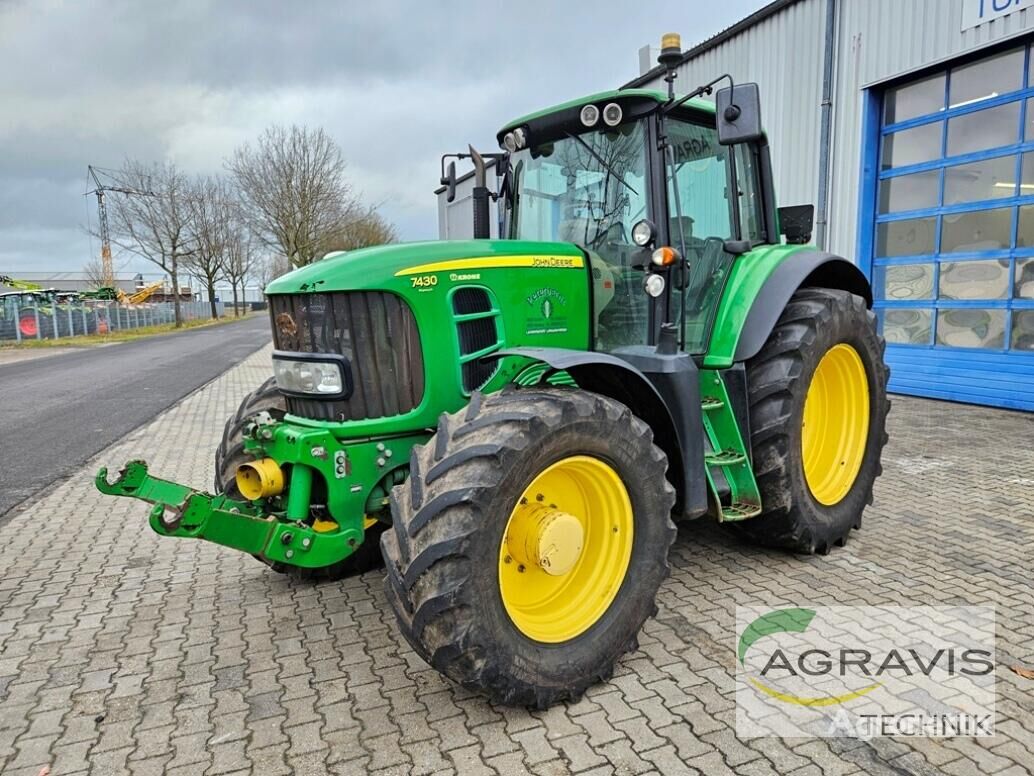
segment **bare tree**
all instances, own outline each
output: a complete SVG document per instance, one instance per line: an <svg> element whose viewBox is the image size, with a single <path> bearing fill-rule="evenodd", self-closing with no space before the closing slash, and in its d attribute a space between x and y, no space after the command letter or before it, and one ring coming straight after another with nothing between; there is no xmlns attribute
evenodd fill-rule
<svg viewBox="0 0 1034 776"><path fill-rule="evenodd" d="M230 232L230 220L234 211L230 193L224 181L210 176L201 176L191 183L188 196L193 252L184 260L185 267L205 287L213 320L218 317L216 302L216 284L225 277L225 261Z"/></svg>
<svg viewBox="0 0 1034 776"><path fill-rule="evenodd" d="M112 241L121 248L144 258L161 268L170 278L173 291L175 323L178 328L182 323L179 277L182 261L193 253L191 226L190 194L186 178L173 163L147 164L128 159L118 172L110 174L119 187L136 193L129 194L121 193L111 195L109 213Z"/></svg>
<svg viewBox="0 0 1034 776"><path fill-rule="evenodd" d="M263 259L255 261L255 276L262 284L263 290L280 275L284 275L291 271L291 263L285 256L277 256L276 253L272 253Z"/></svg>
<svg viewBox="0 0 1034 776"><path fill-rule="evenodd" d="M393 225L388 223L372 206L363 211L357 209L350 217L343 220L324 238L320 255L333 251L346 251L394 242L398 239L397 231Z"/></svg>
<svg viewBox="0 0 1034 776"><path fill-rule="evenodd" d="M92 258L83 265L83 274L85 279L91 288L97 289L103 287L106 281L105 274L102 262L99 258Z"/></svg>
<svg viewBox="0 0 1034 776"><path fill-rule="evenodd" d="M318 258L323 237L334 230L343 215L354 209L353 195L344 175L345 163L339 148L324 130L293 126L289 128L273 125L261 135L255 145L245 144L236 150L227 165L239 191L244 212L257 235L270 247L285 255L293 266L304 266Z"/></svg>
<svg viewBox="0 0 1034 776"><path fill-rule="evenodd" d="M244 223L235 218L228 223L227 234L228 238L225 246L224 267L225 278L231 285L233 297L235 318L239 316L238 298L238 286L241 290L240 298L242 302L246 302L246 282L256 269L257 257L253 235Z"/></svg>

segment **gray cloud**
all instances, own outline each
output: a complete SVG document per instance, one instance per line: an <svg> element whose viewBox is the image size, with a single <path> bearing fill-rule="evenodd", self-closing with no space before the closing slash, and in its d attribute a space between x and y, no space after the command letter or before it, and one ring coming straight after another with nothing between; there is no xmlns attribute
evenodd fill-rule
<svg viewBox="0 0 1034 776"><path fill-rule="evenodd" d="M680 31L686 44L700 41L762 5L762 0L728 0L721 4L659 2L426 2L237 2L108 0L0 2L0 272L79 269L97 247L81 228L94 217L92 200L84 199L86 165L117 166L124 158L171 159L191 171L218 171L231 150L273 122L323 125L343 147L353 184L399 226L404 239L434 238L437 230L435 197L440 153L463 149L469 141L493 151L495 130L514 116L582 94L617 85L637 74L637 49L670 29ZM127 268L149 269L135 260Z"/></svg>

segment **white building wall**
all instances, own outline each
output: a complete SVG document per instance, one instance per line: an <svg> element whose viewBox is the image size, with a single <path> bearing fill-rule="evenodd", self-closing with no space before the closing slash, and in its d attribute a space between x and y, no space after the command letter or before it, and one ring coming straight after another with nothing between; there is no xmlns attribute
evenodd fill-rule
<svg viewBox="0 0 1034 776"><path fill-rule="evenodd" d="M445 240L460 240L471 239L473 235L473 177L457 182L456 196L453 202L448 203L444 192L438 194L439 238ZM496 217L490 220L491 237L498 238L498 223ZM490 176L488 189L492 190L496 180ZM490 213L494 215L496 211L496 205L490 202Z"/></svg>

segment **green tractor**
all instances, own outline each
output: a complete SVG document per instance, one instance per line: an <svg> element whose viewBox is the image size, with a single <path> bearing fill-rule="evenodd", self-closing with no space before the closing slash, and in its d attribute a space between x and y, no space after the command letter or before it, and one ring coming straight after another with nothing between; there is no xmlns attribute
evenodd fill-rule
<svg viewBox="0 0 1034 776"><path fill-rule="evenodd" d="M387 597L407 642L437 670L501 703L541 707L580 696L589 685L608 678L621 655L633 648L665 576L677 522L709 517L758 543L802 553L824 553L845 542L870 502L885 440L887 370L867 279L850 261L809 247L810 209L777 209L756 84L717 87L719 79L683 97L672 93L679 43L666 38L662 60L669 68L668 91L622 90L595 94L520 118L499 131L499 191L487 188L484 157L475 151L474 240L388 245L331 256L277 279L266 290L271 313L274 376L247 399L226 426L216 457L215 495L150 476L143 461L130 461L113 483L101 469L95 483L101 491L151 502L150 525L160 535L204 539L252 554L276 571L327 580L385 563ZM489 239L490 199L496 199L503 239ZM442 181L455 188L454 162Z"/></svg>

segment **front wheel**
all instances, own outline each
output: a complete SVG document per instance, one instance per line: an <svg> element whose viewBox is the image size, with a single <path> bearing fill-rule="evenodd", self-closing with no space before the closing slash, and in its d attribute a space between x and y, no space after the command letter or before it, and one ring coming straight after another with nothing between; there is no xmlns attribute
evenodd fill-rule
<svg viewBox="0 0 1034 776"><path fill-rule="evenodd" d="M667 554L676 532L670 516L675 492L666 479L667 459L653 443L651 429L623 405L603 396L574 389L516 389L485 397L475 393L468 408L454 415L443 415L434 437L412 453L410 478L392 493L393 528L381 536L387 570L387 596L406 639L427 662L454 680L501 703L542 708L582 694L589 685L610 677L618 657L637 646L637 635L646 618L656 612L655 594L668 572Z"/></svg>
<svg viewBox="0 0 1034 776"><path fill-rule="evenodd" d="M762 515L735 525L757 543L804 553L826 553L835 545L843 545L852 529L860 528L863 509L872 502L874 482L881 472L880 456L887 439L885 428L889 405L886 388L889 372L882 358L886 345L877 332L875 316L860 297L839 289L805 288L795 292L760 353L747 364L747 372L753 461L764 511Z"/></svg>

